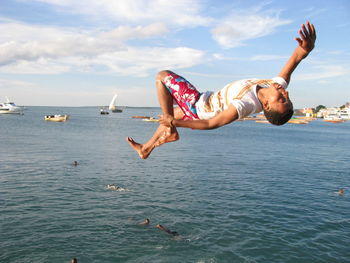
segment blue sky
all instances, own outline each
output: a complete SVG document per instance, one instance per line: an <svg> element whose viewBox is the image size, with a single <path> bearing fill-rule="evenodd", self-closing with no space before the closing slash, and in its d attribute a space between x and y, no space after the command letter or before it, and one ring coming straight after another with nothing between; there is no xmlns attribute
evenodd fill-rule
<svg viewBox="0 0 350 263"><path fill-rule="evenodd" d="M245 78L270 78L276 76L297 45L296 38L301 24L308 20L315 25L317 32L317 42L314 51L301 63L292 76L289 92L296 108L315 107L320 104L328 106L339 106L350 100L350 0L271 1L227 0L83 0L0 0L0 102L7 96L20 105L71 106L92 106L107 105L116 91L118 95L118 104L130 106L158 106L154 82L155 75L159 70L170 69L182 75L195 85L200 91L219 90L232 81Z"/></svg>

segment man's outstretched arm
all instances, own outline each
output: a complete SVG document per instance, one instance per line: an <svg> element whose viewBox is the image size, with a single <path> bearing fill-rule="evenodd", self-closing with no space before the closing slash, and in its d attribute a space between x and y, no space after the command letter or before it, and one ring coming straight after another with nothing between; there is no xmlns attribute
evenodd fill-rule
<svg viewBox="0 0 350 263"><path fill-rule="evenodd" d="M308 22L307 23L302 25L299 31L300 38L295 38L295 39L298 43L298 47L296 48L291 56L279 74L279 76L286 80L288 84L290 81L291 75L295 69L302 60L307 57L309 53L313 50L316 39L316 31L314 25Z"/></svg>
<svg viewBox="0 0 350 263"><path fill-rule="evenodd" d="M160 123L168 127L173 127L171 126L179 127L197 129L204 130L215 129L230 123L238 119L238 113L235 107L231 104L230 104L228 108L211 119L207 120L183 120L175 119L170 115L165 116L161 116L160 121Z"/></svg>

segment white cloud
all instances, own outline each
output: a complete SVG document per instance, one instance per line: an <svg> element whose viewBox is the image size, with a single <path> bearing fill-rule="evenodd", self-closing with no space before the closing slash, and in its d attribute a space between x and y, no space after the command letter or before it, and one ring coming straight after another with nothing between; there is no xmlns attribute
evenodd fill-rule
<svg viewBox="0 0 350 263"><path fill-rule="evenodd" d="M230 57L223 54L217 53L213 53L212 56L213 59L218 60L228 61L232 60L239 61L245 61L249 60L254 61L262 61L279 60L285 60L289 58L288 56L272 55L257 55L250 58L242 57Z"/></svg>
<svg viewBox="0 0 350 263"><path fill-rule="evenodd" d="M5 65L20 61L36 61L40 59L51 59L75 56L97 56L103 54L120 50L125 48L124 42L131 39L141 39L155 36L166 32L167 28L162 24L153 24L143 27L139 26L133 27L120 26L110 31L102 32L90 31L86 31L58 28L46 26L39 26L17 23L4 23L0 25L0 31L4 33L0 37L0 65Z"/></svg>
<svg viewBox="0 0 350 263"><path fill-rule="evenodd" d="M154 70L187 68L203 62L205 53L201 51L185 47L173 48L164 48L156 47L154 48L145 47L141 48L130 48L123 50L112 52L90 57L74 56L51 59L47 59L41 58L34 61L18 61L4 66L0 68L0 72L5 73L45 74L57 74L67 72L80 72L109 73L121 75L129 75L141 77L148 76L150 72L154 73Z"/></svg>
<svg viewBox="0 0 350 263"><path fill-rule="evenodd" d="M210 18L204 17L199 14L202 8L200 0L178 0L174 1L162 0L118 0L114 1L108 0L86 0L82 1L70 0L35 0L56 6L66 12L76 13L91 16L94 18L101 18L122 22L130 22L139 23L143 22L150 23L148 22L166 21L167 24L179 25L187 27L202 25L207 25L211 20Z"/></svg>
<svg viewBox="0 0 350 263"><path fill-rule="evenodd" d="M349 55L349 53L347 53L342 50L335 50L327 52L331 55Z"/></svg>
<svg viewBox="0 0 350 263"><path fill-rule="evenodd" d="M327 9L325 8L320 8L313 7L303 10L304 14L305 13L307 14L304 16L308 17L308 19L321 16L322 14L327 12Z"/></svg>
<svg viewBox="0 0 350 263"><path fill-rule="evenodd" d="M0 88L9 88L7 87L16 88L31 88L35 85L34 84L30 82L17 80L7 79L0 79Z"/></svg>
<svg viewBox="0 0 350 263"><path fill-rule="evenodd" d="M10 21L0 24L0 29L3 33L0 37L0 72L5 73L50 74L79 71L88 72L109 72L126 75L146 76L149 70L167 68L183 68L192 66L203 62L204 52L186 47L169 48L159 47L127 47L127 41L134 39L143 39L161 35L167 32L167 28L164 24L156 23L145 26L120 26L110 31L84 30L32 25Z"/></svg>
<svg viewBox="0 0 350 263"><path fill-rule="evenodd" d="M312 73L298 74L293 77L293 79L298 80L320 80L324 79L333 78L346 75L350 73L349 72L346 67L345 67L341 65L317 65L314 67L317 71Z"/></svg>
<svg viewBox="0 0 350 263"><path fill-rule="evenodd" d="M271 10L263 12L259 8L254 10L242 10L234 12L233 14L225 18L216 25L212 30L213 37L222 47L227 48L231 48L243 45L244 41L251 39L257 38L268 35L274 32L277 27L288 24L292 21L280 19L278 16L278 12Z"/></svg>
<svg viewBox="0 0 350 263"><path fill-rule="evenodd" d="M205 53L199 50L184 47L172 48L158 48L160 47L150 48L130 48L126 51L120 51L110 54L103 55L97 58L96 64L99 63L108 67L113 72L125 75L147 76L149 70L174 69L185 68L193 66L197 64L203 63Z"/></svg>
<svg viewBox="0 0 350 263"><path fill-rule="evenodd" d="M288 59L288 56L272 55L255 55L257 56L253 56L250 60L255 61L264 61L275 60Z"/></svg>

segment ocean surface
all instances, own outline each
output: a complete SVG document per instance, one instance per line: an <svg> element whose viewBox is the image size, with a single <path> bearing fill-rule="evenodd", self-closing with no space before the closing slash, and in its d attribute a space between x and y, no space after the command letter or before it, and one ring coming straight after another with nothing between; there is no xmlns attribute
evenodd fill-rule
<svg viewBox="0 0 350 263"><path fill-rule="evenodd" d="M124 108L124 112L101 116L97 107L66 108L54 107L29 107L23 115L0 115L0 263L68 262L75 256L79 263L98 262L196 262L200 263L231 262L328 262L350 262L350 122L334 124L317 120L305 125L288 124L280 127L249 121L237 122L216 130L206 131L179 129L181 140L156 148L148 160L141 160L124 139L129 136L140 142L146 142L158 125L130 117L134 115L158 116L159 108ZM72 118L64 123L45 122L42 117L47 114L69 114ZM173 236L156 228L157 223L177 232L180 236ZM118 185L122 191L107 189L108 184ZM146 218L150 219L150 225L139 225ZM345 189L344 196L335 193L341 188ZM79 162L77 166L71 165L75 161Z"/></svg>

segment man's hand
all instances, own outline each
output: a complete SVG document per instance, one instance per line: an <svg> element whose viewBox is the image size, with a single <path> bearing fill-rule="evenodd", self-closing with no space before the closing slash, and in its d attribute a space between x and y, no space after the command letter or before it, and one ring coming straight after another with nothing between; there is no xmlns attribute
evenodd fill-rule
<svg viewBox="0 0 350 263"><path fill-rule="evenodd" d="M316 39L316 31L314 25L308 22L307 22L305 27L305 24L302 25L299 31L300 38L295 38L296 41L298 41L298 46L297 51L298 55L300 55L302 59L304 58L313 50Z"/></svg>
<svg viewBox="0 0 350 263"><path fill-rule="evenodd" d="M174 127L172 121L173 123L174 117L171 115L160 115L160 119L159 120L160 124L161 124L167 127Z"/></svg>

